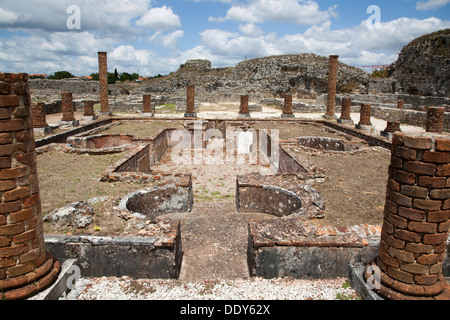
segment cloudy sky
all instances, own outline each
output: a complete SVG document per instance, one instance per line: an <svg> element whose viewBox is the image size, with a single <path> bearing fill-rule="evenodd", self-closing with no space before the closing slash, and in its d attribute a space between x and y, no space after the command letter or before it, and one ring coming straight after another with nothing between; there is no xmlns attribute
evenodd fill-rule
<svg viewBox="0 0 450 320"><path fill-rule="evenodd" d="M97 51L108 51L108 69L113 72L115 67L120 72L137 72L141 75L150 76L169 73L178 69L179 65L189 59L210 59L214 67L232 66L245 59L281 54L314 53L324 56L337 53L343 62L356 66L389 64L395 61L402 47L418 36L450 27L450 0L231 0L176 0L170 1L140 0L0 0L0 72L53 73L60 70L66 70L76 75L87 75L98 70Z"/></svg>

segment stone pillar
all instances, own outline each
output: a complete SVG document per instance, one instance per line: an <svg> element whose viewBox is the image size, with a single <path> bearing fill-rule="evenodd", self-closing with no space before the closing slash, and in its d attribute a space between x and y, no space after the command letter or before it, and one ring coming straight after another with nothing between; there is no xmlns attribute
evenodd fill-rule
<svg viewBox="0 0 450 320"><path fill-rule="evenodd" d="M324 118L329 119L335 119L337 118L335 114L336 100L337 77L338 65L338 61L339 55L329 55L329 71L328 84L327 105L327 109Z"/></svg>
<svg viewBox="0 0 450 320"><path fill-rule="evenodd" d="M428 110L427 115L426 130L427 132L438 133L442 133L443 131L444 123L445 111L445 107L429 107Z"/></svg>
<svg viewBox="0 0 450 320"><path fill-rule="evenodd" d="M33 128L46 128L50 126L46 123L45 105L43 102L39 102L32 106L32 112Z"/></svg>
<svg viewBox="0 0 450 320"><path fill-rule="evenodd" d="M35 145L31 113L31 102L28 86L28 74L0 74L0 85L2 89L0 93L0 300L25 299L41 291L54 282L60 270L60 263L46 252L43 230L43 225L36 160Z"/></svg>
<svg viewBox="0 0 450 320"><path fill-rule="evenodd" d="M151 95L149 94L145 94L143 97L143 108L142 115L147 116L151 116L151 118L154 114L153 113L151 102Z"/></svg>
<svg viewBox="0 0 450 320"><path fill-rule="evenodd" d="M401 132L400 123L401 122L395 121L389 121L388 120L386 129L380 133L380 134L390 140L395 132Z"/></svg>
<svg viewBox="0 0 450 320"><path fill-rule="evenodd" d="M240 107L238 117L250 117L249 108L249 96L247 95L241 95L240 100Z"/></svg>
<svg viewBox="0 0 450 320"><path fill-rule="evenodd" d="M393 145L387 190L384 218L378 256L365 268L364 274L365 280L373 284L374 291L385 298L394 300L409 299L450 299L450 289L449 284L445 282L442 272L442 267L446 249L450 222L449 218L450 198L449 180L450 176L450 136L425 133L412 134L406 135L398 132L393 135Z"/></svg>
<svg viewBox="0 0 450 320"><path fill-rule="evenodd" d="M399 99L397 102L397 109L402 110L404 109L404 100Z"/></svg>
<svg viewBox="0 0 450 320"><path fill-rule="evenodd" d="M283 118L295 118L295 115L293 114L292 103L292 94L285 94L283 112L281 116Z"/></svg>
<svg viewBox="0 0 450 320"><path fill-rule="evenodd" d="M351 118L351 106L352 102L351 98L343 98L342 101L341 113L341 117L338 119L338 123L347 123L352 124L354 123L352 119Z"/></svg>
<svg viewBox="0 0 450 320"><path fill-rule="evenodd" d="M188 85L187 88L187 107L186 112L184 116L187 117L197 117L197 113L195 111L195 86L193 85Z"/></svg>
<svg viewBox="0 0 450 320"><path fill-rule="evenodd" d="M108 80L107 57L107 52L98 52L99 74L100 96L101 107L100 114L103 115L111 115L109 108L108 85Z"/></svg>
<svg viewBox="0 0 450 320"><path fill-rule="evenodd" d="M360 122L356 126L357 129L371 131L375 129L372 125L371 120L371 104L367 104L363 103L362 105L361 103L360 116Z"/></svg>
<svg viewBox="0 0 450 320"><path fill-rule="evenodd" d="M71 92L62 92L62 116L61 123L63 124L78 125L78 123L74 116L73 96Z"/></svg>

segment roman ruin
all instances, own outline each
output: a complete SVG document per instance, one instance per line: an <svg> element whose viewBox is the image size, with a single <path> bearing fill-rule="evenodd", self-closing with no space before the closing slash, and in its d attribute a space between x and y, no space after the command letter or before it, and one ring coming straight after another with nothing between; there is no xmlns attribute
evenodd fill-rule
<svg viewBox="0 0 450 320"><path fill-rule="evenodd" d="M450 150L449 97L395 92L390 79L380 80L338 61L339 56L318 57L313 54L278 56L247 60L229 68L213 68L208 60L189 60L172 74L137 83L107 84L107 52L98 52L99 80L29 80L26 74L0 74L0 299L81 299L94 282L134 280L134 290L149 294L139 280L176 281L183 284L199 281L210 285L219 279L243 281L285 279L347 279L358 298L378 300L450 300L449 218L450 202ZM69 270L79 270L75 288L67 282ZM55 132L36 130L48 126ZM401 76L402 87L410 88Z"/></svg>

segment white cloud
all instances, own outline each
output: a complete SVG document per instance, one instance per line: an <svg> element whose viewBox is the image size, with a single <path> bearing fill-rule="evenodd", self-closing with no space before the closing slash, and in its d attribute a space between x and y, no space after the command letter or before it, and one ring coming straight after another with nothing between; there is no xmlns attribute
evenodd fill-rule
<svg viewBox="0 0 450 320"><path fill-rule="evenodd" d="M162 31L158 31L149 38L150 41L154 41L161 44L163 47L172 49L176 49L179 39L181 39L184 35L184 31L182 30L176 30L176 31L166 34L165 35Z"/></svg>
<svg viewBox="0 0 450 320"><path fill-rule="evenodd" d="M11 24L17 21L18 15L13 12L0 8L0 23L3 24L8 25L6 24Z"/></svg>
<svg viewBox="0 0 450 320"><path fill-rule="evenodd" d="M154 8L145 13L136 23L137 26L146 27L150 28L154 30L162 31L175 29L181 27L181 22L179 16L173 13L173 11L170 7L165 6L158 8Z"/></svg>
<svg viewBox="0 0 450 320"><path fill-rule="evenodd" d="M430 10L435 10L444 6L445 6L450 3L450 0L428 0L424 1L418 1L416 4L416 9L419 10L423 11Z"/></svg>
<svg viewBox="0 0 450 320"><path fill-rule="evenodd" d="M260 36L264 34L263 30L259 27L252 23L248 23L246 24L241 24L239 27L240 31L245 35L252 36Z"/></svg>
<svg viewBox="0 0 450 320"><path fill-rule="evenodd" d="M228 20L251 23L261 23L265 21L287 22L291 22L303 25L312 25L326 21L336 15L336 5L325 11L320 10L318 3L316 1L308 0L250 0L248 5L234 5L228 10L226 16L221 18L216 18L210 17L210 21L223 21Z"/></svg>

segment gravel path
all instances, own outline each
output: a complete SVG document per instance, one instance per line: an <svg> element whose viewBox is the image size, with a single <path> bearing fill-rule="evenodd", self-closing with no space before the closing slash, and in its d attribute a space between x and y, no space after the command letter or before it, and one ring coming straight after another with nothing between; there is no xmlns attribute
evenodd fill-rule
<svg viewBox="0 0 450 320"><path fill-rule="evenodd" d="M354 300L358 299L355 291L346 285L346 279L342 278L322 280L301 280L285 278L268 280L259 278L254 278L250 280L222 280L187 282L176 280L134 280L128 277L117 278L109 277L91 279L81 278L75 283L75 288L66 296L59 298L63 300L192 300Z"/></svg>

